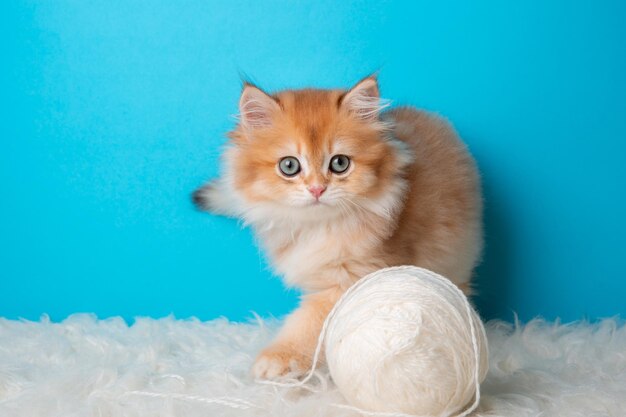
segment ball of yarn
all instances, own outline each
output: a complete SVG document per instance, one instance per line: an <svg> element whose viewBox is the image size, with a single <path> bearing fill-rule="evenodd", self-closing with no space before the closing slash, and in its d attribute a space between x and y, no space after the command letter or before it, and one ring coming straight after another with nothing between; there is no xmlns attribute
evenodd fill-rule
<svg viewBox="0 0 626 417"><path fill-rule="evenodd" d="M339 390L350 404L366 411L432 416L448 416L467 413L476 407L479 396L479 384L484 380L488 367L487 343L484 328L480 319L460 290L447 279L428 270L416 267L392 267L375 272L360 280L344 294L329 316L326 324L324 342L327 362L331 376Z"/></svg>

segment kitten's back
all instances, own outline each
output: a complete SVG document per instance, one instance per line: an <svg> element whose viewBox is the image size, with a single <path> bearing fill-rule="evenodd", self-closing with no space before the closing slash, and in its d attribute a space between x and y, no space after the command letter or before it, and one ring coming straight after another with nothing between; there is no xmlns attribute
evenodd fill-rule
<svg viewBox="0 0 626 417"><path fill-rule="evenodd" d="M434 114L402 106L386 112L382 118L393 123L395 136L407 144L414 153L415 161L407 173L410 187L404 209L401 214L396 232L387 242L386 248L394 264L413 264L431 269L450 278L467 291L473 269L478 261L482 247L482 204L479 175L474 161L466 147L450 124L444 119Z"/></svg>

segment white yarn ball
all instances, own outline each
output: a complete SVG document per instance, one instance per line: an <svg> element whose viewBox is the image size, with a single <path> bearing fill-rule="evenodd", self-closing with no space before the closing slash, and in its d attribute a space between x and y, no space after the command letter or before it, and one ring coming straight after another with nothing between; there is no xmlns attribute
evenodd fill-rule
<svg viewBox="0 0 626 417"><path fill-rule="evenodd" d="M415 267L392 267L375 272L358 281L341 299L329 316L325 331L325 352L330 373L336 385L349 403L363 410L429 416L451 416L475 408L471 403L476 397L480 382L484 380L488 367L487 340L482 322L465 297L449 280L426 269Z"/></svg>

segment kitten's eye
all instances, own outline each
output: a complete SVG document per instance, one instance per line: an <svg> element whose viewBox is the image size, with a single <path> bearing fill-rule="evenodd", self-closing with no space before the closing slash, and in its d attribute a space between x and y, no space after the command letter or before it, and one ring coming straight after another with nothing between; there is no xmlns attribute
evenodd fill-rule
<svg viewBox="0 0 626 417"><path fill-rule="evenodd" d="M290 177L294 176L300 172L301 168L298 159L294 157L289 156L281 159L278 165L281 172L286 176Z"/></svg>
<svg viewBox="0 0 626 417"><path fill-rule="evenodd" d="M340 174L346 172L350 165L350 160L348 156L342 155L336 155L331 159L330 164L330 169L333 173Z"/></svg>

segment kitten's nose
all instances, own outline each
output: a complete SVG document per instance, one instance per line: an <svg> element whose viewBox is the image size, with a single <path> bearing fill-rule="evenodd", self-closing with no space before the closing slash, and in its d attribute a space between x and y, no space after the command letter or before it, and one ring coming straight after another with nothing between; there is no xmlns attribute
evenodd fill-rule
<svg viewBox="0 0 626 417"><path fill-rule="evenodd" d="M317 199L319 199L321 195L325 192L326 188L326 186L320 185L316 185L314 186L310 186L307 188L310 193Z"/></svg>

